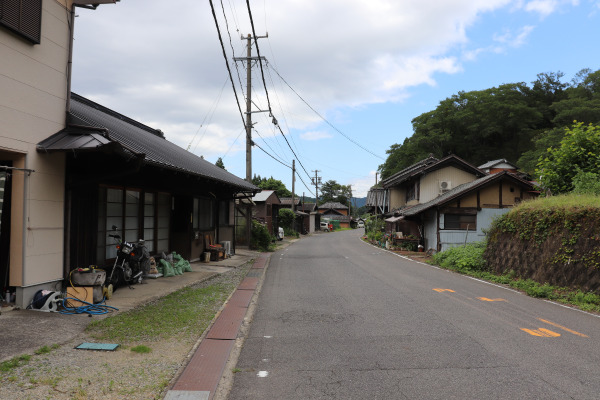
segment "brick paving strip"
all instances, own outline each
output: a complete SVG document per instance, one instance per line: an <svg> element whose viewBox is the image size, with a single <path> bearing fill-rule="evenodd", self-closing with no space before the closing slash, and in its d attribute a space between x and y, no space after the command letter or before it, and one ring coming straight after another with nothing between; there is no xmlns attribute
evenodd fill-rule
<svg viewBox="0 0 600 400"><path fill-rule="evenodd" d="M216 390L233 347L239 330L241 326L260 278L256 275L262 275L270 253L261 253L254 261L250 271L224 306L195 351L189 362L172 387L167 393L165 400L208 400L212 399Z"/></svg>

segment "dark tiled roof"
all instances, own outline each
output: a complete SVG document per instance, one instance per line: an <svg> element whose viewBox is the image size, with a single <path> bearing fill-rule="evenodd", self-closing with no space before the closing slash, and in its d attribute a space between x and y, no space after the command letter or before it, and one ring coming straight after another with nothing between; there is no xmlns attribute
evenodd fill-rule
<svg viewBox="0 0 600 400"><path fill-rule="evenodd" d="M305 212L310 212L314 210L315 208L315 203L305 203L301 205L300 205L298 209Z"/></svg>
<svg viewBox="0 0 600 400"><path fill-rule="evenodd" d="M284 198L280 198L281 204L284 205L291 205L292 203L292 199L291 197L288 197ZM300 203L300 199L299 197L295 197L294 200L294 204L297 205Z"/></svg>
<svg viewBox="0 0 600 400"><path fill-rule="evenodd" d="M486 185L492 182L505 178L512 179L533 190L533 185L506 171L500 173L488 175L470 182L460 185L428 202L405 208L399 210L399 214L407 216L413 216L436 206L442 205L462 196L468 192Z"/></svg>
<svg viewBox="0 0 600 400"><path fill-rule="evenodd" d="M386 188L397 185L419 174L425 174L429 172L434 171L447 166L452 165L460 169L464 170L477 176L483 176L487 174L454 154L444 158L439 160L431 156L401 171L382 181L383 188Z"/></svg>
<svg viewBox="0 0 600 400"><path fill-rule="evenodd" d="M404 181L415 174L419 172L428 166L438 162L439 160L431 155L429 157L414 164L396 173L385 179L381 182L384 187L388 187L393 185Z"/></svg>
<svg viewBox="0 0 600 400"><path fill-rule="evenodd" d="M79 125L98 128L98 132L105 131L104 138L121 145L123 149L133 154L143 155L145 163L160 167L187 173L223 183L235 187L236 190L256 192L260 190L254 185L201 158L166 140L160 130L156 130L73 93L71 100L71 121ZM69 137L68 128L37 144L38 150L43 151L56 150L57 140L66 141ZM96 136L97 141L103 140ZM51 144L50 139L56 140Z"/></svg>
<svg viewBox="0 0 600 400"><path fill-rule="evenodd" d="M325 209L348 209L348 206L345 205L339 202L328 202L318 206L319 211L320 210Z"/></svg>

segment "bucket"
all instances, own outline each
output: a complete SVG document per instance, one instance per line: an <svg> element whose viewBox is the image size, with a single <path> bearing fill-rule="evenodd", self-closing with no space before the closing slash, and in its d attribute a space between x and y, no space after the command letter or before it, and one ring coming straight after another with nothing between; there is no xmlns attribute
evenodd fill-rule
<svg viewBox="0 0 600 400"><path fill-rule="evenodd" d="M207 263L211 262L210 261L211 253L209 252L204 252L202 258L202 262Z"/></svg>

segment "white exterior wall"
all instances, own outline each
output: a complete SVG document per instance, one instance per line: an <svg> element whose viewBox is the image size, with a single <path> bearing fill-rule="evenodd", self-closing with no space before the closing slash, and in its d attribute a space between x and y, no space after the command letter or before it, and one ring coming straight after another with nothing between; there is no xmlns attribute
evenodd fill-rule
<svg viewBox="0 0 600 400"><path fill-rule="evenodd" d="M0 26L0 122L0 160L15 159L14 166L35 170L30 174L14 171L12 182L13 186L12 207L10 285L17 288L17 305L23 306L28 304L33 292L42 287L63 278L64 197L65 155L61 154L50 155L37 153L36 144L65 127L67 91L67 66L70 37L69 22L70 14L59 0L43 0L41 36L40 44L34 45Z"/></svg>
<svg viewBox="0 0 600 400"><path fill-rule="evenodd" d="M476 179L475 175L454 167L450 166L433 171L423 176L420 183L420 196L419 203L425 203L432 200L440 195L440 181L450 181L453 188L459 185L470 182Z"/></svg>
<svg viewBox="0 0 600 400"><path fill-rule="evenodd" d="M485 235L484 230L489 229L493 220L497 217L510 211L510 208L504 208L502 209L483 209L477 213L477 230L472 231L460 230L443 230L444 224L444 215L440 215L440 233L441 251L444 251L452 247L460 246L471 242L477 242L485 240ZM437 236L435 241L437 242Z"/></svg>

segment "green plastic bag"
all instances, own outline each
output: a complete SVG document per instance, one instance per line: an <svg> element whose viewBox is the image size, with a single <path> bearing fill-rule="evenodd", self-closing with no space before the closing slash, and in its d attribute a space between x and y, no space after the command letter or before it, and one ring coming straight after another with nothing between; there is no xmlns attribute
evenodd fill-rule
<svg viewBox="0 0 600 400"><path fill-rule="evenodd" d="M168 277L175 276L175 272L173 266L167 261L161 258L160 263L163 267L164 270L163 275L164 277Z"/></svg>

